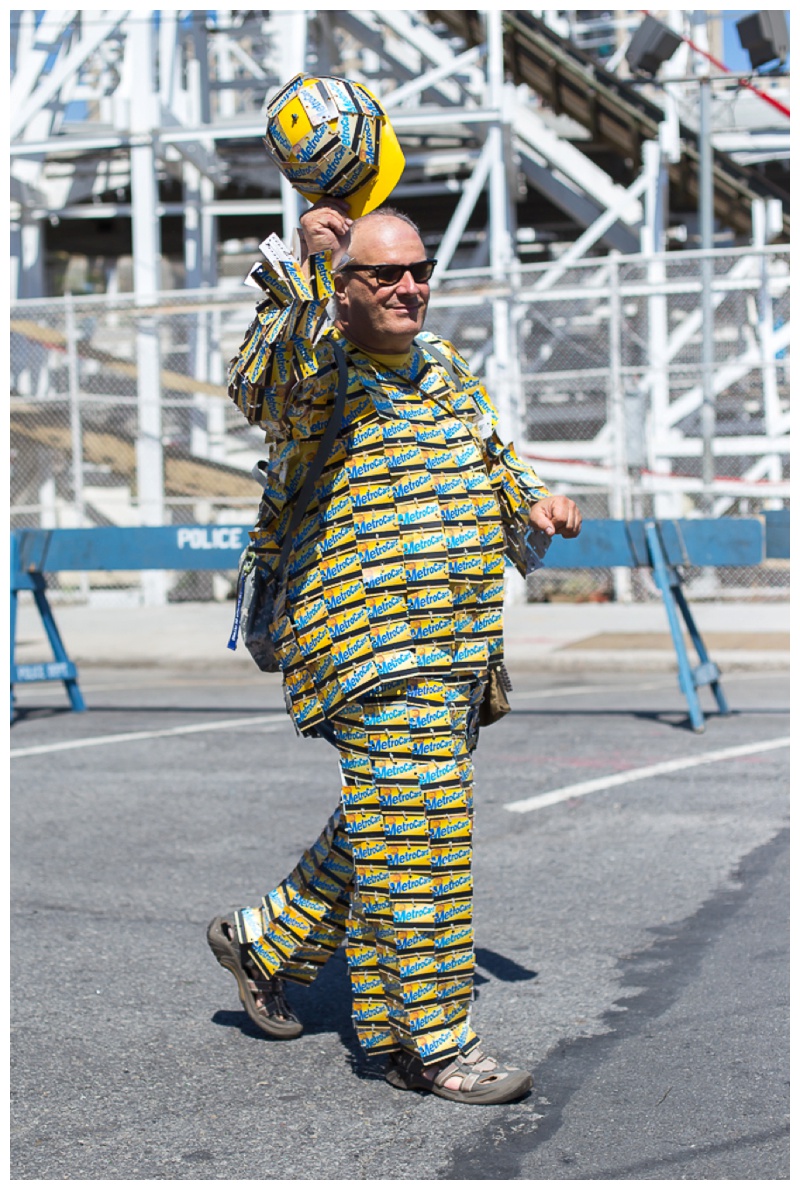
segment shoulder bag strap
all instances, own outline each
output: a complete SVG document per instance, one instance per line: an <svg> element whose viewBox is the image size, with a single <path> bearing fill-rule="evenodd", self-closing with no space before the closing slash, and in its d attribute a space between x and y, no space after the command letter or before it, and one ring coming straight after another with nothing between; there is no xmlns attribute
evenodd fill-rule
<svg viewBox="0 0 800 1190"><path fill-rule="evenodd" d="M415 340L416 344L421 350L429 352L446 371L454 385L458 388L462 386L451 361L440 348L435 346L428 341L420 340Z"/></svg>

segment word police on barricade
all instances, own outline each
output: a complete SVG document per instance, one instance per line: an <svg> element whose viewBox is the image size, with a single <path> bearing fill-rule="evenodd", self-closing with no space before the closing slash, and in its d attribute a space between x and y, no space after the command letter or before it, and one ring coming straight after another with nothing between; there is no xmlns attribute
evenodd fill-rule
<svg viewBox="0 0 800 1190"><path fill-rule="evenodd" d="M245 530L243 526L184 526L177 529L177 545L179 549L200 550L219 549L242 550L246 543L244 539Z"/></svg>

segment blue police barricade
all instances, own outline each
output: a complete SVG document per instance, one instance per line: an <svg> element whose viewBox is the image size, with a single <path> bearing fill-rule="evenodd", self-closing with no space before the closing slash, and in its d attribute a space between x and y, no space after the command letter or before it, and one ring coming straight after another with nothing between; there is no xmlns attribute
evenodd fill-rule
<svg viewBox="0 0 800 1190"><path fill-rule="evenodd" d="M168 570L235 569L248 537L246 526L180 525L160 527L45 530L18 530L11 533L11 677L12 711L15 684L34 681L63 680L74 711L85 710L75 667L67 655L46 596L46 573L65 571L160 569ZM704 718L697 694L699 686L710 685L721 714L729 711L719 680L721 671L710 659L682 589L684 566L756 566L769 557L787 558L789 554L789 511L784 510L759 517L686 520L587 520L578 539L554 538L545 559L549 568L559 569L649 567L663 598L677 659L679 686L687 700L690 722L695 731L704 731ZM54 654L53 662L31 665L15 665L17 595L20 590L31 590ZM683 625L688 633L700 663L692 666L684 640Z"/></svg>

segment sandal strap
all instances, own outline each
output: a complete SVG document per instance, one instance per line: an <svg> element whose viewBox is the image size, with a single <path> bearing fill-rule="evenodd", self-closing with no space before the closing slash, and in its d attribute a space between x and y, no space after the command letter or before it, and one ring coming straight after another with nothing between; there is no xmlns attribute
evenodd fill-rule
<svg viewBox="0 0 800 1190"><path fill-rule="evenodd" d="M283 980L279 977L273 977L269 979L262 977L256 978L248 977L248 985L251 991L260 995L263 1001L263 1009L268 1016L278 1015L292 1021L298 1021L299 1019L291 1008L286 997Z"/></svg>
<svg viewBox="0 0 800 1190"><path fill-rule="evenodd" d="M441 1088L446 1086L448 1079L458 1077L461 1081L458 1090L468 1092L479 1086L499 1082L513 1074L518 1073L518 1068L504 1065L494 1058L477 1049L466 1055L459 1054L454 1061L437 1073L432 1082Z"/></svg>

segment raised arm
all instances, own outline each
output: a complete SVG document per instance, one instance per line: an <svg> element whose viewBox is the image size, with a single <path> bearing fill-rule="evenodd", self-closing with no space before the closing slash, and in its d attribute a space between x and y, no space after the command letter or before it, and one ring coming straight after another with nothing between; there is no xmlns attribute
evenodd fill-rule
<svg viewBox="0 0 800 1190"><path fill-rule="evenodd" d="M260 425L270 437L280 440L287 429L287 411L295 387L318 370L315 345L326 319L326 308L334 292L332 271L348 241L350 221L343 203L325 198L301 216L301 260L296 260L277 236L269 236L261 246L265 258L254 265L248 277L248 284L262 290L268 297L257 306L255 319L249 328L237 355L230 361L228 373L228 394L250 423Z"/></svg>

